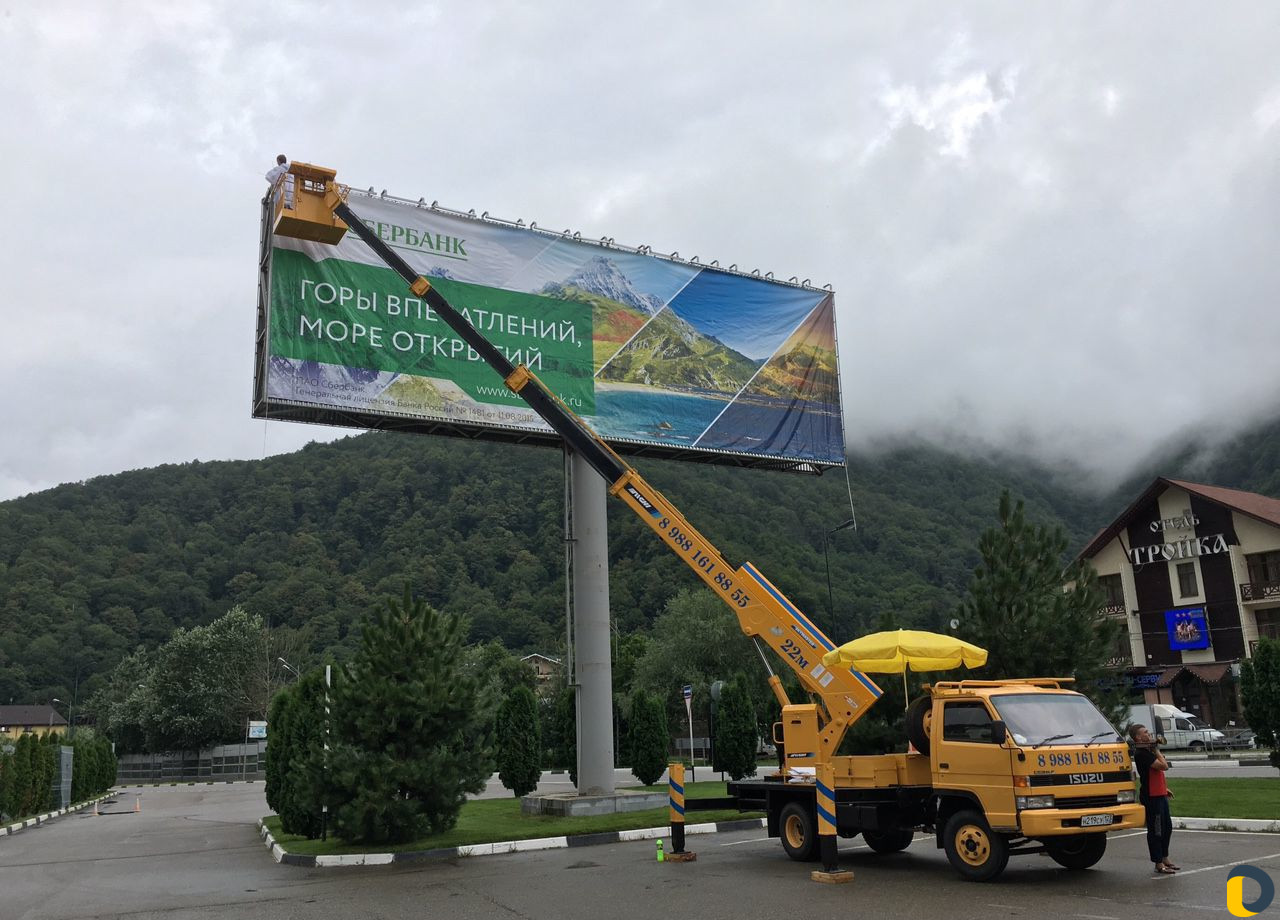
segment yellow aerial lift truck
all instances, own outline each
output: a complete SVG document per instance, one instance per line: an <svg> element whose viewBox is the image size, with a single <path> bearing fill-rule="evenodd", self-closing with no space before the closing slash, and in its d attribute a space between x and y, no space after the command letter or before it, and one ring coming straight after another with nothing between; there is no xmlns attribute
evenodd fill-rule
<svg viewBox="0 0 1280 920"><path fill-rule="evenodd" d="M1065 687L1066 679L938 682L911 705L906 719L914 753L842 756L836 753L847 730L882 695L878 686L860 671L822 665L822 656L836 647L829 638L748 562L735 568L664 498L524 366L515 366L362 221L347 205L348 190L329 169L295 161L293 196L276 193L272 224L275 234L332 244L352 230L537 413L606 480L609 492L626 503L736 614L742 631L754 642L769 674L768 682L782 709L775 730L781 769L764 779L729 783L729 794L739 809L765 811L770 836L780 836L785 853L799 861L821 859L827 871L835 870L836 838L862 835L873 852L888 853L906 849L917 831L931 832L955 869L966 879L986 882L1002 873L1011 854L1043 852L1068 869L1088 869L1104 855L1107 831L1143 826L1143 807L1135 802L1129 754L1119 735L1086 697ZM768 646L792 669L810 700L793 704L763 651Z"/></svg>

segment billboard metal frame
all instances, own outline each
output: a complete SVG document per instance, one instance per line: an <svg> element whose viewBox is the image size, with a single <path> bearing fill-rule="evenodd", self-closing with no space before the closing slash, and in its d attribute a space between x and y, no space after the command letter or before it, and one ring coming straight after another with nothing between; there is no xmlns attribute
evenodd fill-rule
<svg viewBox="0 0 1280 920"><path fill-rule="evenodd" d="M269 319L271 284L273 210L269 196L262 199L261 206L252 417L268 420L300 422L353 429L382 430L438 435L466 440L560 448L564 442L555 432L503 427L493 423L477 426L441 419L427 419L410 415L398 416L388 412L348 411L267 396ZM734 467L822 475L826 470L843 468L845 463L765 457L706 447L687 449L612 438L603 439L621 455ZM650 246L632 247L616 244L610 236L599 240L583 239L579 233L549 231L521 221L512 222L470 212L452 210L421 199L417 201L382 194L383 199L426 209L452 217L509 227L554 238L566 238L607 251L626 252L805 290L832 292L831 284L816 287L795 277L783 282L773 277L773 273L743 272L734 267L724 268L716 262L706 263L653 252ZM838 422L843 444L844 432L843 391L838 392L840 407ZM838 368L838 335L835 342Z"/></svg>

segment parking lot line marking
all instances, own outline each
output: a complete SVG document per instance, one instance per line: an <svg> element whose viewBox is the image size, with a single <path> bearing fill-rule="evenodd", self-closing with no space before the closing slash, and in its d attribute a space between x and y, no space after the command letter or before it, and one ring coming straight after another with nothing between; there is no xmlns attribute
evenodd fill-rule
<svg viewBox="0 0 1280 920"><path fill-rule="evenodd" d="M1135 831L1120 835L1112 835L1109 839L1123 839L1135 836L1142 836L1146 834L1145 829L1140 831Z"/></svg>
<svg viewBox="0 0 1280 920"><path fill-rule="evenodd" d="M1203 872L1227 868L1240 864L1243 860L1213 866L1203 867L1191 870L1180 871L1172 875L1158 875L1154 878L1161 880ZM1249 857L1248 862L1256 862L1280 858L1280 853L1276 853L1265 856L1255 857Z"/></svg>
<svg viewBox="0 0 1280 920"><path fill-rule="evenodd" d="M720 846L725 847L734 846L757 842L767 841L771 838L765 837L763 838L753 838L751 839L720 844Z"/></svg>
<svg viewBox="0 0 1280 920"><path fill-rule="evenodd" d="M1120 920L1120 918L1115 916L1107 915L1075 914L1075 917L1084 918L1084 920Z"/></svg>

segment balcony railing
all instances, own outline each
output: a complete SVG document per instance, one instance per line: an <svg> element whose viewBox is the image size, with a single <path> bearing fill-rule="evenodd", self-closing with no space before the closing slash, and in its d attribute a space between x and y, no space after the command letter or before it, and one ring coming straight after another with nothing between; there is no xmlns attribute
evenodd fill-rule
<svg viewBox="0 0 1280 920"><path fill-rule="evenodd" d="M1248 582L1239 584L1241 599L1246 602L1268 600L1280 598L1280 583L1274 582L1264 583Z"/></svg>
<svg viewBox="0 0 1280 920"><path fill-rule="evenodd" d="M1116 604L1105 604L1099 608L1099 614L1103 616L1121 616L1125 614L1127 610L1125 603L1118 603Z"/></svg>

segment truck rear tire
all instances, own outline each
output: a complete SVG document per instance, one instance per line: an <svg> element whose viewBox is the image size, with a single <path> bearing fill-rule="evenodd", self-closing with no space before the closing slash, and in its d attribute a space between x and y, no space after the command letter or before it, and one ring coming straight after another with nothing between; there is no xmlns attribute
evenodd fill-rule
<svg viewBox="0 0 1280 920"><path fill-rule="evenodd" d="M790 802L782 808L779 819L780 836L784 850L791 859L803 862L810 862L817 859L819 850L817 836L816 819L812 809L799 802Z"/></svg>
<svg viewBox="0 0 1280 920"><path fill-rule="evenodd" d="M1057 837L1044 839L1045 850L1052 859L1064 868L1071 870L1081 870L1090 868L1098 862L1105 853L1107 842L1107 833L1092 833L1062 837Z"/></svg>
<svg viewBox="0 0 1280 920"><path fill-rule="evenodd" d="M907 710L906 719L906 730L909 740L919 753L927 755L930 751L930 742L929 738L932 718L932 699L928 697L922 697L912 702Z"/></svg>
<svg viewBox="0 0 1280 920"><path fill-rule="evenodd" d="M956 812L946 823L943 836L944 847L950 863L965 880L981 882L988 881L1000 875L1006 867L1010 855L1007 838L992 831L981 814L973 809Z"/></svg>
<svg viewBox="0 0 1280 920"><path fill-rule="evenodd" d="M885 854L899 852L906 849L912 842L914 838L914 831L906 828L892 828L881 831L863 830L863 836L870 849L879 854Z"/></svg>

